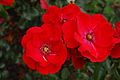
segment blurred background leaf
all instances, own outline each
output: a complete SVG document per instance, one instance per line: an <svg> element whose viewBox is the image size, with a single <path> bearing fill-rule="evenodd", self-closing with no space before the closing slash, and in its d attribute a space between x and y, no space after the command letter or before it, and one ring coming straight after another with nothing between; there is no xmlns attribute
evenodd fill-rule
<svg viewBox="0 0 120 80"><path fill-rule="evenodd" d="M0 17L5 18L3 19L8 20L9 15L8 17L8 11L7 13L6 9L2 8L4 7L0 5Z"/></svg>

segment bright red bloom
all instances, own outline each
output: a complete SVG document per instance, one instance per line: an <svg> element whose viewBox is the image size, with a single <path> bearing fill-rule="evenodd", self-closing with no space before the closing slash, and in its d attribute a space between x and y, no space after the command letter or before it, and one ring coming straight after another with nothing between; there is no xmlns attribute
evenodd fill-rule
<svg viewBox="0 0 120 80"><path fill-rule="evenodd" d="M72 20L76 14L80 12L80 8L74 4L67 4L69 5L62 7L64 8L59 8L56 6L52 6L48 8L46 12L43 16L42 18L44 23L48 23L57 24L62 24L67 21L70 20Z"/></svg>
<svg viewBox="0 0 120 80"><path fill-rule="evenodd" d="M68 48L74 48L78 46L79 44L78 43L74 38L74 34L77 30L77 21L76 17L80 12L81 14L80 10L81 9L77 6L73 4L70 4L66 6L61 9L61 17L64 23L62 26L62 30L65 43L66 44Z"/></svg>
<svg viewBox="0 0 120 80"><path fill-rule="evenodd" d="M74 4L68 4L68 5L63 7L62 9L61 7L61 21L65 22L68 21L76 20L75 17L75 16L81 12L80 8L76 5Z"/></svg>
<svg viewBox="0 0 120 80"><path fill-rule="evenodd" d="M57 25L60 21L60 8L59 8L56 6L53 6L49 7L46 11L46 12L42 17L43 22L45 23L56 24L57 22Z"/></svg>
<svg viewBox="0 0 120 80"><path fill-rule="evenodd" d="M76 17L79 12L80 14L80 8L74 4L69 4L69 5L62 7L64 8L59 8L55 6L52 6L48 8L46 12L43 16L42 18L43 18L44 23L49 23L53 25L57 25L58 28L63 32L63 36L65 43L66 45L67 43L67 47L72 48L76 47L78 46L78 42L74 39L74 33L76 30L76 25L75 27L76 23ZM62 31L61 29L62 27Z"/></svg>
<svg viewBox="0 0 120 80"><path fill-rule="evenodd" d="M40 0L40 5L41 9L47 9L48 7L48 2L47 4L46 0Z"/></svg>
<svg viewBox="0 0 120 80"><path fill-rule="evenodd" d="M13 4L14 0L0 0L0 4L7 6L9 6Z"/></svg>
<svg viewBox="0 0 120 80"><path fill-rule="evenodd" d="M22 45L25 49L23 56L23 59L26 64L32 69L36 69L39 73L44 74L48 74L48 73L52 74L57 72L59 69L60 71L60 69L62 65L65 61L67 57L67 52L65 47L61 38L61 35L58 29L54 26L47 24L45 24L41 27L33 27L28 30L26 34L23 38L22 41Z"/></svg>
<svg viewBox="0 0 120 80"><path fill-rule="evenodd" d="M115 23L116 29L116 31L114 35L115 45L111 51L111 57L114 58L120 58L120 21L118 22Z"/></svg>
<svg viewBox="0 0 120 80"><path fill-rule="evenodd" d="M108 22L101 14L95 14L91 16L89 14L81 13L78 17L78 23L77 28L78 26L78 32L76 32L75 37L76 39L80 44L79 50L83 56L88 58L93 62L101 62L103 61L109 56L110 52L109 52L113 46L114 44L113 38L114 30L112 27L113 26L109 23Z"/></svg>
<svg viewBox="0 0 120 80"><path fill-rule="evenodd" d="M70 54L70 58L71 56L73 66L77 69L80 69L84 66L85 62L84 58L77 49L78 48L69 48L68 51Z"/></svg>

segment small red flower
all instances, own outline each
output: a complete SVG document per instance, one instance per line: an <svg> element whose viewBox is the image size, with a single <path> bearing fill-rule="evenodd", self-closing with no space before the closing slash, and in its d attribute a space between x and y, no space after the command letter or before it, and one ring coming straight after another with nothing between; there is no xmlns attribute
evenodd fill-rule
<svg viewBox="0 0 120 80"><path fill-rule="evenodd" d="M89 14L81 13L78 17L78 24L77 22L78 26L77 24L78 30L79 31L75 33L75 37L77 41L78 41L80 45L79 50L83 56L88 58L93 62L101 62L105 60L109 55L110 52L109 52L114 45L113 37L114 31L114 29L113 29L111 24L109 23L108 22L101 14L95 14L91 16Z"/></svg>
<svg viewBox="0 0 120 80"><path fill-rule="evenodd" d="M57 25L60 21L60 8L59 8L56 6L50 6L52 7L48 7L48 10L47 8L46 12L42 17L43 22L45 23L56 24L57 22Z"/></svg>
<svg viewBox="0 0 120 80"><path fill-rule="evenodd" d="M62 33L63 31L63 36L65 43L66 45L67 43L67 47L72 48L74 48L78 46L79 45L78 43L74 38L74 33L76 30L76 24L77 26L76 22L76 18L77 14L81 13L80 12L80 8L74 4L69 4L69 5L62 7L64 8L59 8L55 6L52 6L48 8L46 12L43 16L42 19L43 17L43 22L45 23L49 23L53 25L57 25L57 26L61 31Z"/></svg>
<svg viewBox="0 0 120 80"><path fill-rule="evenodd" d="M69 48L68 51L70 54L72 61L73 66L77 69L80 69L84 66L85 62L84 58L77 49L78 48Z"/></svg>
<svg viewBox="0 0 120 80"><path fill-rule="evenodd" d="M41 9L47 9L48 7L48 2L47 4L46 0L40 0L40 5Z"/></svg>
<svg viewBox="0 0 120 80"><path fill-rule="evenodd" d="M62 26L62 30L65 43L66 44L68 48L74 48L78 46L79 44L78 43L74 38L74 33L76 32L77 28L77 24L76 20L77 22L76 17L80 12L81 14L80 10L81 9L77 6L73 4L68 4L70 5L64 6L61 10L61 19L64 23Z"/></svg>
<svg viewBox="0 0 120 80"><path fill-rule="evenodd" d="M23 61L27 64L29 68L37 70L39 73L44 74L50 74L48 73L52 74L55 73L60 70L60 69L62 65L65 61L67 57L67 52L65 47L61 38L61 35L58 29L54 26L47 24L45 24L41 27L34 27L30 28L24 36L22 40L22 45L25 49L23 56Z"/></svg>
<svg viewBox="0 0 120 80"><path fill-rule="evenodd" d="M61 19L63 22L70 21L75 19L76 21L75 16L81 12L80 8L76 5L74 4L68 4L68 5L61 8Z"/></svg>
<svg viewBox="0 0 120 80"><path fill-rule="evenodd" d="M7 6L9 6L13 4L14 0L0 0L0 4Z"/></svg>
<svg viewBox="0 0 120 80"><path fill-rule="evenodd" d="M120 58L120 21L119 21L115 23L116 29L116 31L114 35L115 45L111 51L111 57L114 58Z"/></svg>
<svg viewBox="0 0 120 80"><path fill-rule="evenodd" d="M4 22L5 21L4 18L0 18L0 24Z"/></svg>
<svg viewBox="0 0 120 80"><path fill-rule="evenodd" d="M78 13L80 12L80 8L74 4L67 4L69 5L62 7L64 8L59 8L56 6L52 6L48 8L46 12L42 17L44 23L48 23L57 24L62 24L67 21L70 20L74 19L74 16Z"/></svg>
<svg viewBox="0 0 120 80"><path fill-rule="evenodd" d="M19 66L21 66L23 64L20 62L16 64Z"/></svg>

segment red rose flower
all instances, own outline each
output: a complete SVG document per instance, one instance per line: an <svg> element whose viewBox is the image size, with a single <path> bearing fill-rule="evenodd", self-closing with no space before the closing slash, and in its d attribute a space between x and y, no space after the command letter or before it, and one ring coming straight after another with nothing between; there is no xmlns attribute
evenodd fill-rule
<svg viewBox="0 0 120 80"><path fill-rule="evenodd" d="M60 71L60 69L62 65L65 61L67 57L67 52L65 46L64 46L62 41L61 38L61 34L60 34L58 29L57 28L53 26L48 24L45 24L41 27L34 27L30 28L24 36L22 40L22 45L25 49L23 56L23 61L27 64L29 68L37 70L38 72L42 74L46 74L50 73L51 74L56 73L59 69Z"/></svg>
<svg viewBox="0 0 120 80"><path fill-rule="evenodd" d="M74 48L78 46L79 44L78 43L74 38L74 33L76 32L77 28L76 17L80 12L80 8L77 6L73 4L70 4L66 6L61 9L61 19L64 23L62 26L62 30L65 43L66 44L68 48Z"/></svg>
<svg viewBox="0 0 120 80"><path fill-rule="evenodd" d="M61 21L63 22L70 21L75 19L76 21L75 17L76 18L75 16L81 12L80 8L74 4L68 4L68 5L63 7L62 9L61 7Z"/></svg>
<svg viewBox="0 0 120 80"><path fill-rule="evenodd" d="M47 4L46 0L40 0L40 5L41 9L47 9L48 7L48 2Z"/></svg>
<svg viewBox="0 0 120 80"><path fill-rule="evenodd" d="M52 6L48 8L46 12L42 17L44 23L48 23L57 24L62 24L67 21L70 20L72 20L76 14L80 12L80 8L74 4L67 4L69 5L62 7L64 8L59 8L56 6Z"/></svg>
<svg viewBox="0 0 120 80"><path fill-rule="evenodd" d="M55 26L56 24L58 28L61 28L59 29L63 32L63 36L64 38L65 44L67 44L67 47L72 48L76 47L78 46L78 42L74 39L74 36L73 36L76 29L75 25L77 25L76 22L76 17L79 12L80 14L80 8L74 4L70 4L66 6L65 6L62 8L61 9L55 6L52 6L48 8L46 12L43 16L42 19L43 17L43 22L45 23L49 23L53 25L54 24ZM61 29L62 27L62 31Z"/></svg>
<svg viewBox="0 0 120 80"><path fill-rule="evenodd" d="M57 23L57 25L60 21L60 8L59 8L56 6L50 6L52 7L48 7L48 10L47 8L46 12L42 17L43 22L46 23L54 24Z"/></svg>
<svg viewBox="0 0 120 80"><path fill-rule="evenodd" d="M85 62L84 58L77 49L78 48L69 48L68 51L70 54L70 58L71 56L73 66L77 69L80 69L84 66Z"/></svg>
<svg viewBox="0 0 120 80"><path fill-rule="evenodd" d="M14 0L0 0L0 4L7 6L9 6L13 4Z"/></svg>
<svg viewBox="0 0 120 80"><path fill-rule="evenodd" d="M77 22L78 26L77 24L78 30L79 31L75 33L75 37L76 39L80 44L79 50L83 56L88 58L93 62L101 62L103 61L109 56L110 52L109 52L113 46L114 44L113 38L114 30L112 27L113 26L109 23L108 22L101 14L95 14L91 16L89 14L81 13L78 17L78 24Z"/></svg>
<svg viewBox="0 0 120 80"><path fill-rule="evenodd" d="M115 23L116 29L116 31L114 35L115 45L111 51L111 57L114 58L120 58L120 21L118 22Z"/></svg>

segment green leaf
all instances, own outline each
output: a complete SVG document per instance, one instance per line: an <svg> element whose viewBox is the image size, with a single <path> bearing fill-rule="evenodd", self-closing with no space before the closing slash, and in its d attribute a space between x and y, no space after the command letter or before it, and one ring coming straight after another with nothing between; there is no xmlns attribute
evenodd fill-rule
<svg viewBox="0 0 120 80"><path fill-rule="evenodd" d="M0 63L0 69L4 68L5 66L5 64L4 63Z"/></svg>
<svg viewBox="0 0 120 80"><path fill-rule="evenodd" d="M53 74L49 74L49 76L50 80L58 80L58 79L57 75Z"/></svg>
<svg viewBox="0 0 120 80"><path fill-rule="evenodd" d="M104 12L105 16L108 16L106 17L110 18L115 14L113 8L109 5L107 5L104 9L103 14Z"/></svg>
<svg viewBox="0 0 120 80"><path fill-rule="evenodd" d="M8 19L8 13L1 5L0 8L0 17L4 18L7 22Z"/></svg>
<svg viewBox="0 0 120 80"><path fill-rule="evenodd" d="M96 63L98 62L94 63L95 66L93 76L94 74L94 80L100 80L100 78L102 75L101 71L102 65L102 63Z"/></svg>
<svg viewBox="0 0 120 80"><path fill-rule="evenodd" d="M33 7L29 7L25 10L27 11L24 11L22 17L23 17L28 20L33 20L31 19L39 15L39 13L37 9Z"/></svg>
<svg viewBox="0 0 120 80"><path fill-rule="evenodd" d="M62 71L61 75L62 79L67 79L69 77L70 73L67 68L64 68Z"/></svg>
<svg viewBox="0 0 120 80"><path fill-rule="evenodd" d="M7 78L9 74L10 73L6 70L5 69L2 73L2 77L5 78Z"/></svg>
<svg viewBox="0 0 120 80"><path fill-rule="evenodd" d="M28 74L27 73L24 77L24 80L32 80L32 77Z"/></svg>

